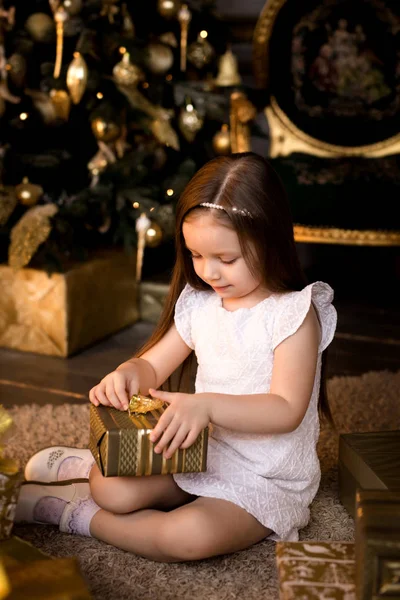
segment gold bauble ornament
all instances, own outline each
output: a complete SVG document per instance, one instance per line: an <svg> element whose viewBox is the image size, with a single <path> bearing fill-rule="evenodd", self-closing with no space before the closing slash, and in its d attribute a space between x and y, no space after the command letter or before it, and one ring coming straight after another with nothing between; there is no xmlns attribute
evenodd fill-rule
<svg viewBox="0 0 400 600"><path fill-rule="evenodd" d="M56 117L64 121L68 121L71 105L71 100L69 96L65 90L60 90L52 89L49 93L52 105L53 105L55 114Z"/></svg>
<svg viewBox="0 0 400 600"><path fill-rule="evenodd" d="M6 224L6 223L13 212L17 204L17 199L14 188L9 186L5 187L1 186L0 189L0 226Z"/></svg>
<svg viewBox="0 0 400 600"><path fill-rule="evenodd" d="M101 117L96 117L91 123L92 130L97 140L101 140L107 143L113 142L117 140L121 134L121 130L120 126L116 123L112 121L107 120Z"/></svg>
<svg viewBox="0 0 400 600"><path fill-rule="evenodd" d="M193 142L198 132L203 126L204 120L199 114L192 104L189 102L186 106L182 107L179 115L178 122L180 130L188 142Z"/></svg>
<svg viewBox="0 0 400 600"><path fill-rule="evenodd" d="M82 0L64 0L63 5L65 9L68 13L71 16L75 16L79 14L82 8Z"/></svg>
<svg viewBox="0 0 400 600"><path fill-rule="evenodd" d="M213 48L209 42L199 34L197 40L190 45L187 52L187 58L196 68L200 69L204 67L210 63L215 53Z"/></svg>
<svg viewBox="0 0 400 600"><path fill-rule="evenodd" d="M16 197L18 198L19 202L25 206L31 206L36 205L43 193L43 188L38 185L30 183L28 178L24 177L21 184L18 184L15 188Z"/></svg>
<svg viewBox="0 0 400 600"><path fill-rule="evenodd" d="M132 86L136 85L145 77L141 69L132 63L130 61L130 54L127 52L125 52L122 57L121 61L116 64L113 69L113 74L116 81L118 85Z"/></svg>
<svg viewBox="0 0 400 600"><path fill-rule="evenodd" d="M176 16L180 7L180 0L158 0L157 8L160 15L163 17L168 19L173 18Z"/></svg>
<svg viewBox="0 0 400 600"><path fill-rule="evenodd" d="M158 246L161 242L163 238L163 233L161 227L156 222L152 221L149 227L146 231L145 240L146 246L153 248Z"/></svg>
<svg viewBox="0 0 400 600"><path fill-rule="evenodd" d="M53 204L47 204L30 208L21 218L13 228L10 235L11 241L9 248L9 265L14 269L19 269L27 265L41 244L46 241L50 234L52 228L50 218L56 214L58 210L57 206Z"/></svg>
<svg viewBox="0 0 400 600"><path fill-rule="evenodd" d="M173 65L174 58L173 53L170 47L164 44L158 43L150 43L147 47L147 51L146 64L149 69L153 74L160 75L167 73Z"/></svg>
<svg viewBox="0 0 400 600"><path fill-rule="evenodd" d="M48 14L44 13L34 13L29 16L25 23L25 28L31 36L36 42L50 42L54 39L55 29L55 25L53 20Z"/></svg>
<svg viewBox="0 0 400 600"><path fill-rule="evenodd" d="M82 98L86 88L88 75L88 69L85 60L79 52L74 52L74 58L70 64L67 71L66 82L72 100L74 104L78 104Z"/></svg>
<svg viewBox="0 0 400 600"><path fill-rule="evenodd" d="M232 86L241 84L241 78L238 69L237 59L230 49L228 49L225 54L222 55L219 60L219 68L217 78L215 79L215 83L217 86L224 87Z"/></svg>
<svg viewBox="0 0 400 600"><path fill-rule="evenodd" d="M227 124L223 124L220 131L215 134L212 140L212 145L214 150L217 155L225 156L231 154L231 142L229 128Z"/></svg>

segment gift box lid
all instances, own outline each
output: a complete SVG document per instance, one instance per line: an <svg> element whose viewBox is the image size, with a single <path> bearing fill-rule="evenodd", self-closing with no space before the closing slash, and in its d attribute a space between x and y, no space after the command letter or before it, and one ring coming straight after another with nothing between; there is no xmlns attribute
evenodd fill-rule
<svg viewBox="0 0 400 600"><path fill-rule="evenodd" d="M384 432L374 432L341 434L339 444L339 461L355 478L362 489L381 489L400 490L400 431L386 431Z"/></svg>

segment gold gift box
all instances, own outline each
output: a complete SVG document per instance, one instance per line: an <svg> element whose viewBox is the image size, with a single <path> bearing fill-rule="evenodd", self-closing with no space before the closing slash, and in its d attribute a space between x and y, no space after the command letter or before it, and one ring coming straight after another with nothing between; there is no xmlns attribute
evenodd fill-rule
<svg viewBox="0 0 400 600"><path fill-rule="evenodd" d="M400 600L400 491L378 490L363 490L359 489L356 495L356 576L357 596L358 600L366 600L390 597L393 600Z"/></svg>
<svg viewBox="0 0 400 600"><path fill-rule="evenodd" d="M137 294L137 285L135 279L135 256L116 251L101 254L83 263L76 264L63 274L55 273L49 276L45 271L27 268L16 271L6 265L0 265L0 346L25 351L55 356L66 357L87 346L135 322L139 317Z"/></svg>
<svg viewBox="0 0 400 600"><path fill-rule="evenodd" d="M279 578L280 600L295 600L299 598L303 600L321 600L321 598L329 598L329 600L356 600L354 544L349 542L278 542L276 546L276 556Z"/></svg>
<svg viewBox="0 0 400 600"><path fill-rule="evenodd" d="M90 438L89 447L101 472L105 477L120 476L144 476L162 474L201 472L206 470L208 435L208 429L203 430L195 442L190 448L177 450L171 458L165 459L162 454L155 454L154 449L154 444L150 441L149 436L163 412L163 408L152 410L144 414L132 414L107 407L90 405Z"/></svg>
<svg viewBox="0 0 400 600"><path fill-rule="evenodd" d="M54 559L23 540L14 536L8 540L0 542L0 565L2 577L1 581L3 594L0 598L5 598L9 600L55 600L90 600L92 597L80 572L77 558L60 558Z"/></svg>

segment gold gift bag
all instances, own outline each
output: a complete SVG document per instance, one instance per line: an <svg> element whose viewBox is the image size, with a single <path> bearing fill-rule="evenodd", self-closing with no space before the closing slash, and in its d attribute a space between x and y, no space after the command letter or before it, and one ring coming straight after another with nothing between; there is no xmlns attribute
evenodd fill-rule
<svg viewBox="0 0 400 600"><path fill-rule="evenodd" d="M141 396L133 398L141 401L141 407L130 405L130 410L124 412L113 408L90 405L90 438L89 447L101 472L106 477L119 476L143 476L159 474L202 472L206 470L208 435L208 428L204 429L190 448L177 450L170 459L165 459L162 454L155 454L154 445L148 437L164 411L162 404L159 400L147 399Z"/></svg>

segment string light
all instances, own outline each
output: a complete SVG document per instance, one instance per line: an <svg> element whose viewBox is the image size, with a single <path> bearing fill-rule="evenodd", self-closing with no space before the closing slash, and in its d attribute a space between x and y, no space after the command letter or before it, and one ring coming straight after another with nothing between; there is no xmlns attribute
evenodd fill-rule
<svg viewBox="0 0 400 600"><path fill-rule="evenodd" d="M122 54L122 55L126 53L126 48L124 47L120 47L119 50L120 54Z"/></svg>
<svg viewBox="0 0 400 600"><path fill-rule="evenodd" d="M137 209L138 207L139 209L140 203L138 202L134 202L133 204L133 208Z"/></svg>
<svg viewBox="0 0 400 600"><path fill-rule="evenodd" d="M208 32L204 30L203 29L200 33L200 37L203 39L206 39L208 36Z"/></svg>
<svg viewBox="0 0 400 600"><path fill-rule="evenodd" d="M25 112L24 112L19 115L19 116L22 121L26 120L28 118L28 114Z"/></svg>
<svg viewBox="0 0 400 600"><path fill-rule="evenodd" d="M155 209L155 207L151 207L150 210L150 212L153 212Z"/></svg>
<svg viewBox="0 0 400 600"><path fill-rule="evenodd" d="M99 91L96 95L98 99L103 99L103 94L100 92Z"/></svg>
<svg viewBox="0 0 400 600"><path fill-rule="evenodd" d="M151 227L147 230L146 235L151 238L155 236L156 234L155 228Z"/></svg>
<svg viewBox="0 0 400 600"><path fill-rule="evenodd" d="M172 74L168 74L166 77L167 82L168 81L172 81L173 78Z"/></svg>
<svg viewBox="0 0 400 600"><path fill-rule="evenodd" d="M174 194L174 190L170 188L166 191L166 193L168 196L172 196Z"/></svg>
<svg viewBox="0 0 400 600"><path fill-rule="evenodd" d="M194 108L192 104L187 104L186 108L187 112L193 112Z"/></svg>

